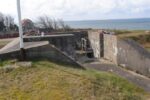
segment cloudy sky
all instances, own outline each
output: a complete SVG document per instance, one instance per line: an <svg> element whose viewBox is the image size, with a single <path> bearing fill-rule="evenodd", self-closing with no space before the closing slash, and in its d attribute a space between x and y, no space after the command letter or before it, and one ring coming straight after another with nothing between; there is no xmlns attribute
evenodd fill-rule
<svg viewBox="0 0 150 100"><path fill-rule="evenodd" d="M105 19L112 19L133 18L137 18L150 17L150 0L21 0L22 13L22 17L25 18L29 18L33 20L36 20L36 17L43 15L48 15L52 17L58 18L62 18L65 20L78 20ZM16 15L16 0L0 0L0 12L4 13L5 14L9 14L17 18Z"/></svg>

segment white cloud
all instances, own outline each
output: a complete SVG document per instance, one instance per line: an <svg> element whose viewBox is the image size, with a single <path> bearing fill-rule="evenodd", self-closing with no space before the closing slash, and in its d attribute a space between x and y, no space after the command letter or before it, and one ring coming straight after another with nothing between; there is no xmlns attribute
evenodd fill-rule
<svg viewBox="0 0 150 100"><path fill-rule="evenodd" d="M34 19L39 16L44 14L45 15L49 15L53 17L59 18L63 18L66 20L94 19L99 19L112 18L124 18L124 16L127 17L150 17L150 13L149 15L147 11L150 11L150 0L21 0L22 14L23 18L29 18ZM16 16L16 0L0 0L0 12L2 12L6 14L10 14L14 16Z"/></svg>

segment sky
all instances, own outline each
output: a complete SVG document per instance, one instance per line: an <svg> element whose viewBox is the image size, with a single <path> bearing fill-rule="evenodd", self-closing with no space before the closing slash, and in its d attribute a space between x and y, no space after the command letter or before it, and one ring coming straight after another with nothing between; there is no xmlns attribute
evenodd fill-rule
<svg viewBox="0 0 150 100"><path fill-rule="evenodd" d="M21 1L22 19L27 18L34 20L37 20L38 17L43 15L47 15L53 18L60 19L60 18L66 20L94 20L113 19L117 19L136 18L149 18L150 16L150 0L19 0ZM16 0L0 0L0 12L11 15L16 19L17 19Z"/></svg>

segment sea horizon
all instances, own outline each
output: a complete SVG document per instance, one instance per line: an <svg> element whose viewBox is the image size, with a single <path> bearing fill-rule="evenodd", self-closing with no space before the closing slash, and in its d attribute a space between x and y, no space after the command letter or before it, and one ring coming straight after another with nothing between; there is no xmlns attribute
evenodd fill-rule
<svg viewBox="0 0 150 100"><path fill-rule="evenodd" d="M66 25L67 24L72 28L86 28L101 29L116 29L131 30L150 30L150 18L129 18L127 19L111 19L95 20L81 20L69 21L65 21Z"/></svg>

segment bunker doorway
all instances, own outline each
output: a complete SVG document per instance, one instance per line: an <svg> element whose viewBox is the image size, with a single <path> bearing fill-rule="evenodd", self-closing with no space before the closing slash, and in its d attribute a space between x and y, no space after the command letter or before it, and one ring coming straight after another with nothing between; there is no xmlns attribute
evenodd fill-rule
<svg viewBox="0 0 150 100"><path fill-rule="evenodd" d="M100 57L103 58L104 56L104 34L102 33L100 33Z"/></svg>
<svg viewBox="0 0 150 100"><path fill-rule="evenodd" d="M93 52L89 52L88 54L87 52L87 57L90 58L94 58L94 56Z"/></svg>

